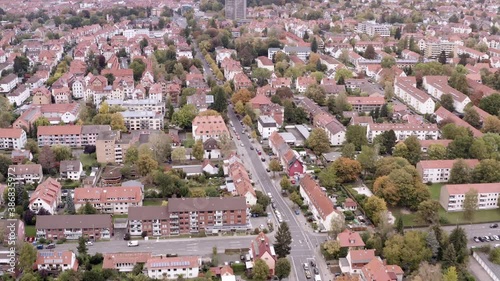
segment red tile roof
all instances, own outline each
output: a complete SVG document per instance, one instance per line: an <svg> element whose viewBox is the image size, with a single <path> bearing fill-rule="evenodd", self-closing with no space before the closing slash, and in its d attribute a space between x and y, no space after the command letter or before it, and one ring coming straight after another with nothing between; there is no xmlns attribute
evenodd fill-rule
<svg viewBox="0 0 500 281"><path fill-rule="evenodd" d="M342 232L342 233L338 234L337 239L339 242L341 247L363 247L366 245L365 244L360 236L357 232L355 232L351 231L347 229Z"/></svg>
<svg viewBox="0 0 500 281"><path fill-rule="evenodd" d="M76 125L64 125L60 126L56 125L57 126L39 126L37 132L37 136L61 135L77 135L81 134L82 126Z"/></svg>
<svg viewBox="0 0 500 281"><path fill-rule="evenodd" d="M10 128L0 128L0 138L20 138L22 134L23 130L22 129Z"/></svg>
<svg viewBox="0 0 500 281"><path fill-rule="evenodd" d="M304 190L322 218L326 220L327 216L334 212L333 204L332 202L321 189L318 183L307 173L300 181L300 185Z"/></svg>

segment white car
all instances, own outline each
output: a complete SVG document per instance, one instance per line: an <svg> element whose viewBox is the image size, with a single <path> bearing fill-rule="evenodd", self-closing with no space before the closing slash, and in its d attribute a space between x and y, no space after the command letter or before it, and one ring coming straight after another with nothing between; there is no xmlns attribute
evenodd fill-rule
<svg viewBox="0 0 500 281"><path fill-rule="evenodd" d="M134 247L139 245L138 241L129 241L127 245L129 246L127 247Z"/></svg>
<svg viewBox="0 0 500 281"><path fill-rule="evenodd" d="M244 147L244 144L243 143L239 144L243 147Z"/></svg>
<svg viewBox="0 0 500 281"><path fill-rule="evenodd" d="M84 245L89 246L93 246L94 245L92 241L88 241L84 243L86 244Z"/></svg>

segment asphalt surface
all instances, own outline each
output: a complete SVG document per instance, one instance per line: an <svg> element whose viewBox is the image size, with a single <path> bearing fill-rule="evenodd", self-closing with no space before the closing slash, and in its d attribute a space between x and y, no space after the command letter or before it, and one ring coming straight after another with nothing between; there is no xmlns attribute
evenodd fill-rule
<svg viewBox="0 0 500 281"><path fill-rule="evenodd" d="M307 230L307 222L301 223L287 201L281 196L280 189L271 178L269 173L265 169L269 160L267 157L264 164L255 150L250 150L250 146L256 146L256 143L252 143L248 136L248 130L245 134L241 133L244 129L230 106L228 109L228 116L237 132L240 136L240 140L236 140L238 153L243 159L245 164L250 167L252 178L258 187L259 185L263 192L271 194L275 202L277 208L282 215L283 220L288 223L293 238L292 248L290 256L293 270L289 280L306 280L302 264L315 260L319 268L323 280L331 280L327 275L325 262L317 262L322 260L319 249L320 241L324 241L324 236L315 235Z"/></svg>

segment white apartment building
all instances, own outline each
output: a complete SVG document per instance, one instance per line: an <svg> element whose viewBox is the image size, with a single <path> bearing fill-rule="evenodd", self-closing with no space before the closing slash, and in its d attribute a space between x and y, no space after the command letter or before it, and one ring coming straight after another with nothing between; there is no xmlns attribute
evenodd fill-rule
<svg viewBox="0 0 500 281"><path fill-rule="evenodd" d="M7 97L11 105L16 104L18 107L24 103L24 101L30 97L30 92L29 88L24 85L20 85L19 87L7 95Z"/></svg>
<svg viewBox="0 0 500 281"><path fill-rule="evenodd" d="M260 116L257 124L258 126L258 130L260 134L263 139L268 139L269 137L273 132L278 130L278 127L274 118L267 116Z"/></svg>
<svg viewBox="0 0 500 281"><path fill-rule="evenodd" d="M128 100L114 99L110 99L105 102L110 106L118 106L123 108L128 111L149 111L159 113L165 113L165 102L158 101L157 99L135 99Z"/></svg>
<svg viewBox="0 0 500 281"><path fill-rule="evenodd" d="M428 93L432 96L437 99L441 99L441 96L445 94L449 94L453 97L455 110L460 113L463 113L465 106L471 102L470 98L464 94L456 90L448 85L448 76L426 76L423 78L423 82L422 86L428 91Z"/></svg>
<svg viewBox="0 0 500 281"><path fill-rule="evenodd" d="M19 81L19 80L16 74L11 73L0 80L0 92L7 93L11 91L15 88Z"/></svg>
<svg viewBox="0 0 500 281"><path fill-rule="evenodd" d="M110 214L128 214L128 208L133 207L142 206L143 194L142 188L138 186L130 187L126 187L120 186L122 187L84 188L76 188L74 191L74 197L73 199L75 207L77 210L83 206L88 202L96 209L103 213Z"/></svg>
<svg viewBox="0 0 500 281"><path fill-rule="evenodd" d="M11 128L0 128L0 149L22 149L24 148L27 141L27 137L26 133L23 129Z"/></svg>
<svg viewBox="0 0 500 281"><path fill-rule="evenodd" d="M43 178L43 173L41 164L26 164L22 165L9 165L9 172L12 176L11 177L14 183L26 183L37 184L41 182Z"/></svg>
<svg viewBox="0 0 500 281"><path fill-rule="evenodd" d="M425 47L425 57L430 58L436 58L440 55L443 50L446 54L449 58L449 56L452 52L455 53L455 49L456 45L452 42L444 41L440 41L442 42L426 42Z"/></svg>
<svg viewBox="0 0 500 281"><path fill-rule="evenodd" d="M198 277L199 273L199 268L201 265L201 258L194 256L170 257L158 256L160 257L153 257L149 258L144 266L147 271L147 275L149 278L165 280L165 279L176 280L181 276L184 278L190 279Z"/></svg>
<svg viewBox="0 0 500 281"><path fill-rule="evenodd" d="M451 184L445 185L441 188L440 197L439 201L442 207L447 211L463 211L463 205L465 198L465 194L474 188L478 193L478 209L481 210L490 209L494 209L498 208L498 199L500 192L500 183L477 183L475 184Z"/></svg>
<svg viewBox="0 0 500 281"><path fill-rule="evenodd" d="M439 129L436 124L428 124L424 123L420 124L413 124L405 123L407 124L389 123L381 123L379 124L375 123L373 124L368 124L367 129L367 137L369 142L373 141L375 137L383 133L383 132L392 130L396 133L397 141L403 141L412 135L416 136L419 140L438 139L439 135Z"/></svg>
<svg viewBox="0 0 500 281"><path fill-rule="evenodd" d="M62 271L71 270L78 271L78 261L75 254L71 251L47 251L37 252L36 265L39 271L43 270L50 271Z"/></svg>
<svg viewBox="0 0 500 281"><path fill-rule="evenodd" d="M83 80L78 79L74 81L72 85L72 94L75 99L80 99L84 97L85 89L85 81Z"/></svg>
<svg viewBox="0 0 500 281"><path fill-rule="evenodd" d="M61 178L72 180L79 181L83 172L83 168L82 163L78 160L64 160L60 162L60 172Z"/></svg>
<svg viewBox="0 0 500 281"><path fill-rule="evenodd" d="M416 88L416 85L406 79L397 79L394 85L394 94L402 100L409 106L413 107L418 113L423 114L430 114L434 113L435 103L431 97L426 93Z"/></svg>
<svg viewBox="0 0 500 281"><path fill-rule="evenodd" d="M164 126L164 114L148 111L124 111L120 113L124 119L127 129L131 131L134 130L141 130L145 129L156 130L162 130Z"/></svg>
<svg viewBox="0 0 500 281"><path fill-rule="evenodd" d="M423 183L430 182L434 183L449 182L450 172L454 164L458 160L421 160L416 166L417 171L422 179ZM465 159L464 161L472 170L478 163L479 165L479 160L475 159Z"/></svg>

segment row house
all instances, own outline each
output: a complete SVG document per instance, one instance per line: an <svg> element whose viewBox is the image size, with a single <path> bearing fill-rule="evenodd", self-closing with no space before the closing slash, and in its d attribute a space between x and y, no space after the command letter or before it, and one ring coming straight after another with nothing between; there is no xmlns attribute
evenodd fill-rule
<svg viewBox="0 0 500 281"><path fill-rule="evenodd" d="M439 100L445 94L449 94L453 97L455 110L460 113L463 113L465 106L471 102L470 98L464 94L456 90L448 85L448 76L424 76L422 86L427 90L430 95Z"/></svg>
<svg viewBox="0 0 500 281"><path fill-rule="evenodd" d="M216 233L219 231L234 231L241 230L245 231L251 228L249 218L250 214L244 197L222 197L218 198L170 198L167 206L141 207L133 207L129 209L129 233L133 236L140 236L144 231L149 236L169 236L183 234L198 233L201 231Z"/></svg>
<svg viewBox="0 0 500 281"><path fill-rule="evenodd" d="M320 63L326 65L328 71L332 70L335 71L339 68L344 67L344 65L340 62L334 58L330 56L326 55L320 55Z"/></svg>
<svg viewBox="0 0 500 281"><path fill-rule="evenodd" d="M54 98L54 102L57 104L63 103L62 104L68 103L72 100L70 88L66 87L61 87L63 88L53 89L52 90L52 97Z"/></svg>
<svg viewBox="0 0 500 281"><path fill-rule="evenodd" d="M30 96L30 89L24 85L19 85L16 89L6 95L7 99L8 99L10 104L15 106L18 107L22 105Z"/></svg>
<svg viewBox="0 0 500 281"><path fill-rule="evenodd" d="M315 180L308 174L306 174L300 179L299 184L300 188L299 190L300 194L304 200L304 204L308 205L310 210L313 214L314 218L317 220L320 231L328 231L331 229L332 219L342 216L334 209L333 203Z"/></svg>
<svg viewBox="0 0 500 281"><path fill-rule="evenodd" d="M12 182L16 184L37 184L41 182L43 178L43 173L41 164L23 164L21 165L10 165L8 170L9 172L9 182L12 178Z"/></svg>
<svg viewBox="0 0 500 281"><path fill-rule="evenodd" d="M81 145L84 146L95 146L98 135L102 132L110 132L111 130L111 126L109 125L83 125L82 127L80 137L81 135Z"/></svg>
<svg viewBox="0 0 500 281"><path fill-rule="evenodd" d="M305 164L301 161L298 153L290 148L290 147L283 138L278 132L273 132L269 138L269 145L273 152L278 158L282 166L284 171L286 171L288 175L292 177L296 175L302 175L305 171Z"/></svg>
<svg viewBox="0 0 500 281"><path fill-rule="evenodd" d="M255 59L258 68L263 68L268 70L272 72L274 72L274 64L272 60L267 57L263 56L261 56Z"/></svg>
<svg viewBox="0 0 500 281"><path fill-rule="evenodd" d="M49 177L45 181L38 185L34 192L30 195L29 206L30 210L37 214L42 208L48 212L53 215L57 213L57 208L61 202L61 185L56 179Z"/></svg>
<svg viewBox="0 0 500 281"><path fill-rule="evenodd" d="M149 258L144 265L144 269L147 273L147 277L154 279L169 280L178 280L178 278L187 278L192 279L198 277L202 263L201 262L201 257L194 256L168 257L158 256Z"/></svg>
<svg viewBox="0 0 500 281"><path fill-rule="evenodd" d="M416 164L416 168L423 182L440 183L444 182L448 182L450 178L451 169L452 169L457 160L423 160ZM479 160L475 159L467 159L463 160L470 169L472 169L479 164Z"/></svg>
<svg viewBox="0 0 500 281"><path fill-rule="evenodd" d="M132 99L130 100L110 99L105 101L110 107L115 106L123 108L129 111L149 111L159 113L165 113L165 102L160 101L156 99Z"/></svg>
<svg viewBox="0 0 500 281"><path fill-rule="evenodd" d="M148 259L152 257L152 252L119 252L117 253L105 253L103 257L103 262L102 269L109 269L116 270L119 272L132 272L134 268L137 264L145 264Z"/></svg>
<svg viewBox="0 0 500 281"><path fill-rule="evenodd" d="M37 257L35 263L36 267L38 271L55 272L60 272L64 271L69 270L77 271L79 266L78 261L75 254L71 251L67 250L68 251L41 251L37 252Z"/></svg>
<svg viewBox="0 0 500 281"><path fill-rule="evenodd" d="M216 51L216 62L219 64L223 62L226 58L229 59L234 55L235 57L236 55L236 50L232 49L220 48L216 48L215 53Z"/></svg>
<svg viewBox="0 0 500 281"><path fill-rule="evenodd" d="M485 53L478 51L474 49L463 46L457 46L456 49L456 54L459 56L464 54L469 55L470 58L477 60L485 60L489 59L489 55Z"/></svg>
<svg viewBox="0 0 500 281"><path fill-rule="evenodd" d="M90 187L78 188L74 189L74 198L73 198L75 209L79 209L87 203L90 203L95 208L102 213L111 214L127 214L130 207L142 206L143 194L142 188L139 186L129 186L125 187L112 187L94 188Z"/></svg>
<svg viewBox="0 0 500 281"><path fill-rule="evenodd" d="M441 188L439 201L442 207L447 211L464 211L464 206L465 196L469 191L474 190L478 192L477 201L478 210L494 209L498 208L498 200L500 193L500 183L475 183L473 184L449 184L445 185Z"/></svg>
<svg viewBox="0 0 500 281"><path fill-rule="evenodd" d="M235 161L229 165L228 170L228 174L229 178L226 180L226 184L230 184L234 185L233 194L235 196L240 196L245 198L246 204L252 206L257 203L257 198L256 193L249 176L245 167L240 161Z"/></svg>
<svg viewBox="0 0 500 281"><path fill-rule="evenodd" d="M10 149L19 150L24 148L26 144L27 140L27 136L26 132L22 129L18 128L0 128L0 149Z"/></svg>
<svg viewBox="0 0 500 281"><path fill-rule="evenodd" d="M229 131L221 115L215 116L199 116L201 115L195 117L192 123L192 134L194 140L199 140L201 139L204 143L208 138L213 138L218 141L222 135L229 136Z"/></svg>
<svg viewBox="0 0 500 281"><path fill-rule="evenodd" d="M202 112L207 110L211 104L212 105L214 102L214 96L212 95L207 95L205 90L198 89L197 93L187 97L187 104L191 104L195 106L197 108L198 112Z"/></svg>
<svg viewBox="0 0 500 281"><path fill-rule="evenodd" d="M436 110L434 114L438 123L444 120L450 121L456 125L459 126L467 128L472 132L473 136L477 138L482 136L483 134L482 132L475 128L465 121L441 106Z"/></svg>
<svg viewBox="0 0 500 281"><path fill-rule="evenodd" d="M415 109L418 113L423 114L433 114L435 107L435 103L431 97L426 93L416 88L416 82L413 77L409 78L397 78L394 85L394 94L409 106Z"/></svg>
<svg viewBox="0 0 500 281"><path fill-rule="evenodd" d="M77 240L82 237L92 240L103 240L110 239L114 235L113 222L112 216L108 214L95 214L91 215L68 215L46 216L36 216L36 237L54 240L62 239L64 238L68 240Z"/></svg>
<svg viewBox="0 0 500 281"><path fill-rule="evenodd" d="M196 74L190 73L189 72L186 76L186 86L192 88L203 88L207 87L207 85L204 79L204 78L203 74L199 74L195 73Z"/></svg>
<svg viewBox="0 0 500 281"><path fill-rule="evenodd" d="M393 130L395 133L398 141L402 141L406 140L409 136L416 136L420 140L438 139L439 135L439 129L436 124L428 124L424 123L418 124L413 124L405 123L407 124L393 123L373 123L367 125L367 137L370 143L375 139L375 137L387 131Z"/></svg>
<svg viewBox="0 0 500 281"><path fill-rule="evenodd" d="M43 146L64 145L72 147L81 147L81 136L82 126L78 125L66 125L64 126L39 126L37 130L37 136L38 146L42 147Z"/></svg>
<svg viewBox="0 0 500 281"><path fill-rule="evenodd" d="M70 180L79 181L83 173L83 166L80 160L62 160L64 161L60 161L59 169L61 178L63 179Z"/></svg>
<svg viewBox="0 0 500 281"><path fill-rule="evenodd" d="M237 91L241 89L247 89L251 87L252 85L252 81L248 78L246 74L242 73L239 73L235 75L233 81L235 89L235 91Z"/></svg>
<svg viewBox="0 0 500 281"><path fill-rule="evenodd" d="M295 84L296 90L300 93L305 93L308 87L317 83L316 79L313 77L307 76L309 77L298 77L296 81L296 86Z"/></svg>
<svg viewBox="0 0 500 281"><path fill-rule="evenodd" d="M13 124L13 128L22 128L29 133L33 127L34 122L40 117L46 117L52 125L57 125L61 123L61 122L66 124L75 122L78 118L80 109L80 105L77 103L72 103L68 104L60 104L32 105L25 111L21 115Z"/></svg>
<svg viewBox="0 0 500 281"><path fill-rule="evenodd" d="M155 112L147 111L123 111L119 113L123 116L127 129L131 131L136 130L142 130L146 129L153 130L162 130L164 126L164 114Z"/></svg>
<svg viewBox="0 0 500 281"><path fill-rule="evenodd" d="M384 47L384 43L382 42L364 41L360 41L355 43L354 50L357 52L365 52L366 48L371 45L376 51L378 50L382 50Z"/></svg>
<svg viewBox="0 0 500 281"><path fill-rule="evenodd" d="M33 159L33 154L28 150L23 149L21 150L13 150L11 154L11 156L12 164L15 165L26 163L28 161L32 161Z"/></svg>
<svg viewBox="0 0 500 281"><path fill-rule="evenodd" d="M384 104L385 104L385 98L383 97L356 97L350 96L348 97L347 98L347 102L352 105L353 110L359 112L368 112L376 110L378 107L379 111Z"/></svg>

